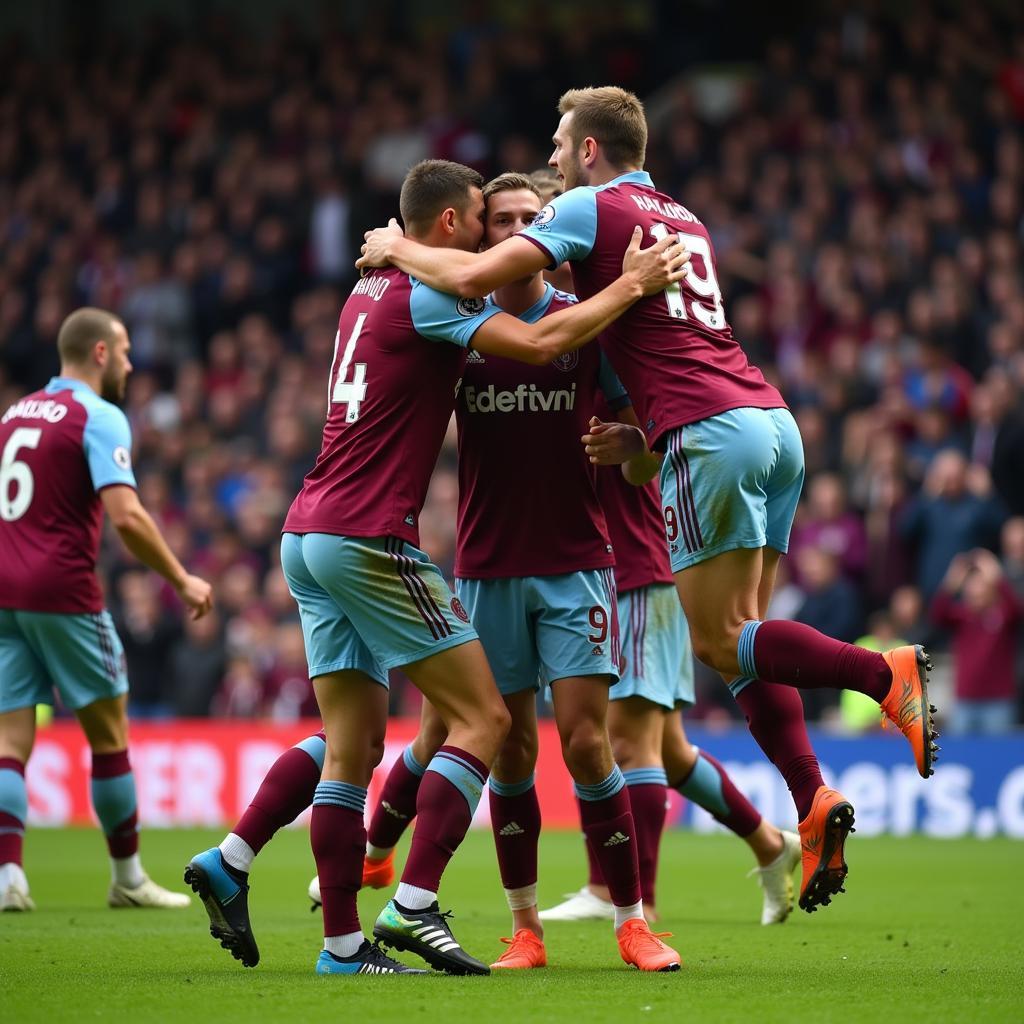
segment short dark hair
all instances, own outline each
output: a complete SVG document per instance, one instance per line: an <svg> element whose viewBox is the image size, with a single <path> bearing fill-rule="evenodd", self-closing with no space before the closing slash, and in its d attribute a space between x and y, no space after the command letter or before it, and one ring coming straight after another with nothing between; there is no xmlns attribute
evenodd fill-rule
<svg viewBox="0 0 1024 1024"><path fill-rule="evenodd" d="M58 351L62 362L74 365L81 365L86 361L99 341L113 341L112 332L115 325L123 326L122 321L111 312L95 307L83 307L74 311L65 318L59 330L57 340Z"/></svg>
<svg viewBox="0 0 1024 1024"><path fill-rule="evenodd" d="M647 141L647 126L643 105L635 94L614 86L568 90L559 100L558 110L561 114L574 113L570 131L574 145L578 147L586 137L592 137L601 145L605 158L614 167L643 166Z"/></svg>
<svg viewBox="0 0 1024 1024"><path fill-rule="evenodd" d="M424 160L412 167L405 177L400 194L400 212L407 231L416 234L424 234L442 211L450 207L464 212L469 202L470 188L482 188L484 181L482 175L465 165L445 160Z"/></svg>
<svg viewBox="0 0 1024 1024"><path fill-rule="evenodd" d="M537 186L529 175L518 172L510 171L499 175L488 182L483 186L483 195L486 202L493 196L501 192L522 190L529 191L536 195L538 199L542 198Z"/></svg>

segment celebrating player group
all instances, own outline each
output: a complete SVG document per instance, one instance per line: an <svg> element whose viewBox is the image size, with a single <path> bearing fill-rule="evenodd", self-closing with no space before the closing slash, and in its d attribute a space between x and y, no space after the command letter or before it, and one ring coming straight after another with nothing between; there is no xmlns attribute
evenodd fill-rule
<svg viewBox="0 0 1024 1024"><path fill-rule="evenodd" d="M253 860L276 832L312 804L311 840L318 873L309 890L323 909L324 945L315 964L318 974L422 973L389 953L404 950L453 975L545 966L544 922L607 917L623 961L645 971L678 971L681 956L648 927L656 916L654 882L668 786L705 808L751 847L763 891L762 923L781 923L793 908L792 874L800 864L799 907L812 912L843 890L854 807L823 780L805 728L799 688L847 688L869 695L907 739L921 776L930 776L937 747L927 691L928 657L919 646L877 654L832 639L800 623L763 620L804 482L803 450L797 426L778 391L747 360L728 325L709 233L696 214L660 192L643 168L648 130L640 101L616 86L569 91L561 98L551 160L555 184L509 172L486 184L474 170L446 161L424 161L408 172L400 196L401 221L368 233L358 265L363 273L340 314L322 449L284 521L280 560L300 617L323 729L277 759L247 811L220 845L191 858L184 877L206 906L213 936L248 967L260 960L246 902ZM88 311L88 328L62 347L63 376L7 412L0 427L3 464L25 469L0 499L0 896L30 906L21 853L32 708L56 684L77 711L94 747L94 789L116 868L111 900L163 902L138 864L123 712L123 675L98 594L88 589L61 608L39 589L36 569L10 558L25 530L47 531L54 505L32 500L32 479L48 463L74 465L94 565L102 501L128 539L146 513L131 505L130 437L103 384L128 368L123 326L100 311ZM692 653L723 676L763 751L784 777L797 809L799 837L764 821L713 756L688 743L679 710L693 702ZM548 689L566 765L574 781L590 865L588 883L559 907L538 909L537 690ZM438 900L442 875L466 833L485 785L513 936L490 966L461 947ZM454 593L419 545L418 519L452 410L458 419L460 488ZM366 830L366 788L384 750L388 671L398 666L426 697L419 735L393 766ZM208 585L186 574L150 526L131 550L171 580L197 616L209 607ZM415 831L397 887L366 938L355 905L359 888L391 886L397 840L415 818ZM90 666L69 683L56 643ZM558 290L546 278L563 282L567 263L575 295Z"/></svg>

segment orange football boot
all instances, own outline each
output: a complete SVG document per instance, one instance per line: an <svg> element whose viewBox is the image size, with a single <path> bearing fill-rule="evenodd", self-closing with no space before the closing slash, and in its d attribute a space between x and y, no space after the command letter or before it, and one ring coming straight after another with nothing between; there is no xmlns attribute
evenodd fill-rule
<svg viewBox="0 0 1024 1024"><path fill-rule="evenodd" d="M389 887L393 883L395 875L394 860L394 849L382 859L373 859L364 855L362 886L378 889Z"/></svg>
<svg viewBox="0 0 1024 1024"><path fill-rule="evenodd" d="M502 942L509 945L498 960L490 965L492 969L520 969L541 968L547 965L546 951L543 941L527 928L521 928L515 932L513 938L501 938Z"/></svg>
<svg viewBox="0 0 1024 1024"><path fill-rule="evenodd" d="M933 717L937 708L929 704L927 692L928 673L932 666L931 660L922 647L918 645L899 647L882 655L892 673L893 680L888 694L881 704L884 727L887 718L901 730L911 745L919 774L926 779L934 773L933 764L939 749L935 742L939 735L935 730Z"/></svg>
<svg viewBox="0 0 1024 1024"><path fill-rule="evenodd" d="M854 830L854 807L837 791L823 786L818 788L808 815L798 826L801 842L803 876L799 901L800 908L811 914L820 905L829 905L832 896L845 891L843 884L848 871L844 856L844 846L847 835Z"/></svg>
<svg viewBox="0 0 1024 1024"><path fill-rule="evenodd" d="M671 932L653 933L644 919L634 918L626 921L617 931L617 938L622 959L626 964L635 966L642 971L670 972L680 970L681 960L677 952L661 941L662 938L671 936Z"/></svg>

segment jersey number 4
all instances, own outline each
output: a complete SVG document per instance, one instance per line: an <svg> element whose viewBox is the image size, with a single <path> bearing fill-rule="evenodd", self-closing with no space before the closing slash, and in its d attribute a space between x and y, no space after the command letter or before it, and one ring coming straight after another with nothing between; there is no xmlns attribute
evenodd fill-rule
<svg viewBox="0 0 1024 1024"><path fill-rule="evenodd" d="M329 391L329 404L347 403L346 423L353 423L358 419L361 404L366 398L367 386L365 382L367 365L365 362L354 363L352 380L347 379L358 340L367 316L367 313L360 313L357 317L351 333L346 344L336 379L334 374L340 343L340 330L337 334L331 368L331 378L334 382Z"/></svg>
<svg viewBox="0 0 1024 1024"><path fill-rule="evenodd" d="M704 266L704 277L698 276L692 263L689 264L685 282L699 297L707 302L692 300L690 306L693 318L712 330L723 330L727 325L724 313L721 290L715 274L711 253L710 243L703 236L681 231L676 234L691 256L700 256ZM675 319L689 319L680 282L668 286L664 292L670 315ZM657 240L667 237L672 230L663 223L656 223L649 228L650 234Z"/></svg>
<svg viewBox="0 0 1024 1024"><path fill-rule="evenodd" d="M21 448L37 449L42 433L41 428L31 428L19 427L12 432L0 456L0 519L7 522L12 522L21 518L29 508L34 494L34 477L28 464L16 458Z"/></svg>

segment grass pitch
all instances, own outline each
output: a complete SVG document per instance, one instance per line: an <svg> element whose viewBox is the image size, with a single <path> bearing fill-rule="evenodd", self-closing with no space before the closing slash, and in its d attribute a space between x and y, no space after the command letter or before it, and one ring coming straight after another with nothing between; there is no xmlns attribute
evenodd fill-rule
<svg viewBox="0 0 1024 1024"><path fill-rule="evenodd" d="M26 861L37 912L0 916L0 1018L5 1022L75 1020L202 1022L316 1021L327 1015L358 1024L396 1021L525 1022L744 1021L1019 1021L1024 1019L1024 899L1020 883L1024 846L1007 840L852 839L847 849L851 870L847 894L812 916L796 911L783 927L759 927L760 890L745 874L752 864L745 847L730 837L670 832L664 839L658 910L685 962L682 972L645 976L620 963L609 923L550 924L545 937L551 966L541 971L497 973L489 978L316 977L312 969L320 944L320 916L309 912L305 889L314 869L305 831L288 831L277 837L255 865L250 906L262 960L255 970L245 970L208 936L206 916L197 900L187 912L105 909L107 870L100 834L84 830L31 831L26 841ZM481 958L495 959L509 930L489 833L472 832L443 884L442 905L455 909L454 931L465 948ZM571 832L544 835L541 852L541 906L549 905L585 880L581 839ZM222 838L208 831L145 832L143 858L154 879L181 889L182 868L191 855ZM387 893L367 890L360 898L367 933Z"/></svg>

